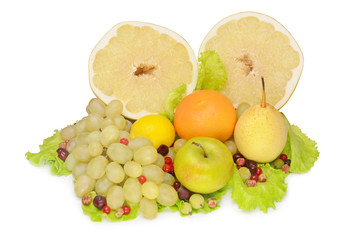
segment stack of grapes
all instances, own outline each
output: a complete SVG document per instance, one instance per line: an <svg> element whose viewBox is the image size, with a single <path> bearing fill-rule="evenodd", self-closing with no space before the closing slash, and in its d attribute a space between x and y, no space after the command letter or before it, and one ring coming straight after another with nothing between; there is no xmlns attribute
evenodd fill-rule
<svg viewBox="0 0 360 240"><path fill-rule="evenodd" d="M67 168L71 171L75 181L75 192L78 197L83 198L83 203L88 204L92 202L97 207L107 213L113 209L118 217L131 211L126 203L140 203L140 211L145 218L154 218L158 211L158 203L164 206L173 206L178 200L178 193L172 186L175 180L173 174L162 171L165 163L164 157L174 158L175 153L173 148L169 149L168 153L164 156L158 153L149 139L142 137L131 139L129 133L132 123L122 116L123 105L120 101L114 100L107 105L95 97L89 103L86 109L88 115L75 124L63 128L60 133L64 141L60 146L58 153L59 157L64 160ZM99 197L91 199L88 193L95 191Z"/></svg>

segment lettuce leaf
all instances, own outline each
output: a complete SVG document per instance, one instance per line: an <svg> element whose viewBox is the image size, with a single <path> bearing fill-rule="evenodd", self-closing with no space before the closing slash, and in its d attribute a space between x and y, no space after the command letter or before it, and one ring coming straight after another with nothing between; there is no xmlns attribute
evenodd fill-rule
<svg viewBox="0 0 360 240"><path fill-rule="evenodd" d="M33 164L38 166L43 165L50 165L50 172L55 175L61 176L64 175L68 175L72 172L68 170L65 165L64 161L63 161L58 157L57 150L59 148L59 144L64 141L61 137L60 135L60 131L56 130L54 131L55 133L50 137L46 138L43 142L43 144L39 146L40 150L38 153L34 153L28 152L26 154L26 158Z"/></svg>
<svg viewBox="0 0 360 240"><path fill-rule="evenodd" d="M269 207L276 208L274 202L281 202L282 197L286 195L287 187L285 180L287 174L281 170L275 169L268 164L263 164L265 165L260 165L267 178L266 182L262 183L258 182L256 187L249 187L245 184L241 178L239 171L235 168L230 182L232 189L232 199L237 203L239 208L249 211L258 208L262 211L266 213Z"/></svg>
<svg viewBox="0 0 360 240"><path fill-rule="evenodd" d="M315 162L319 156L319 152L317 149L317 143L313 140L312 140L303 133L298 126L290 124L284 115L286 120L288 129L288 135L287 142L283 151L284 155L285 153L291 161L290 172L297 173L304 173L308 171L313 167Z"/></svg>
<svg viewBox="0 0 360 240"><path fill-rule="evenodd" d="M195 90L199 90L208 89L217 91L222 89L226 83L227 77L226 73L225 68L219 56L216 52L212 50L208 50L201 53L201 55L198 60L199 62L199 68L197 84Z"/></svg>
<svg viewBox="0 0 360 240"><path fill-rule="evenodd" d="M163 116L168 118L171 122L173 122L175 111L175 110L177 106L183 98L183 96L186 92L186 88L187 90L186 84L182 84L182 85L172 90L168 95L165 100L164 109L165 110L159 113L159 114Z"/></svg>

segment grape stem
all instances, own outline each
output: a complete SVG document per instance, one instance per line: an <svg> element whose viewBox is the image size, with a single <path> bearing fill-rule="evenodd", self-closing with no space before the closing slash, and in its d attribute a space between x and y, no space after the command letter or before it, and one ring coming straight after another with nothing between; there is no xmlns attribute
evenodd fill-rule
<svg viewBox="0 0 360 240"><path fill-rule="evenodd" d="M266 101L265 86L264 79L265 78L261 77L262 83L262 98L261 107L264 108L266 107Z"/></svg>
<svg viewBox="0 0 360 240"><path fill-rule="evenodd" d="M201 144L200 143L192 142L192 144L194 144L196 146L201 148L203 152L205 158L208 158L208 156L205 150Z"/></svg>

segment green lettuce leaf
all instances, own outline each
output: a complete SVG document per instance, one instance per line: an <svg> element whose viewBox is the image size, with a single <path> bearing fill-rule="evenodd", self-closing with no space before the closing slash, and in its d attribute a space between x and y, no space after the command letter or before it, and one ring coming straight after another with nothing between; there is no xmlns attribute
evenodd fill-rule
<svg viewBox="0 0 360 240"><path fill-rule="evenodd" d="M317 143L313 140L312 140L303 133L298 126L290 124L284 115L286 120L288 129L288 136L286 145L283 151L284 155L285 153L291 161L290 172L297 173L304 173L308 171L313 167L315 162L319 156L319 152L317 149Z"/></svg>
<svg viewBox="0 0 360 240"><path fill-rule="evenodd" d="M124 205L128 205L129 206L131 210L129 214L128 215L124 215L119 218L115 216L115 210L110 210L112 211L108 214L104 213L99 209L94 206L93 201L90 205L86 206L82 204L82 209L84 214L90 216L91 221L96 222L101 222L104 218L114 222L126 221L135 219L137 217L139 208L139 203L133 204L125 202ZM92 197L93 200L96 195L96 193L97 192L93 191L88 194Z"/></svg>
<svg viewBox="0 0 360 240"><path fill-rule="evenodd" d="M249 211L258 208L262 211L266 213L269 207L276 208L274 202L281 202L282 197L286 195L287 185L285 181L287 174L281 170L275 169L268 164L263 164L265 165L260 165L267 178L266 182L258 182L256 187L249 187L245 184L241 178L239 171L235 168L230 182L232 189L232 199L237 203L239 208Z"/></svg>
<svg viewBox="0 0 360 240"><path fill-rule="evenodd" d="M43 165L50 165L50 171L52 174L61 176L64 175L68 175L72 172L68 170L65 165L64 161L63 161L58 157L57 150L59 148L59 144L64 141L61 137L60 135L60 131L56 130L54 131L55 133L50 137L46 138L43 142L43 144L39 146L40 150L38 153L34 153L28 152L26 154L26 158L33 164L38 166Z"/></svg>
<svg viewBox="0 0 360 240"><path fill-rule="evenodd" d="M177 106L183 98L183 96L186 92L186 88L187 90L186 84L182 84L182 85L172 90L168 95L165 100L164 109L163 111L159 113L161 115L168 118L169 120L173 122L175 111L175 110Z"/></svg>
<svg viewBox="0 0 360 240"><path fill-rule="evenodd" d="M219 56L216 52L212 50L207 50L209 51L202 52L198 60L199 62L199 68L197 84L195 90L199 90L208 89L217 91L223 88L226 82L227 78L225 68Z"/></svg>

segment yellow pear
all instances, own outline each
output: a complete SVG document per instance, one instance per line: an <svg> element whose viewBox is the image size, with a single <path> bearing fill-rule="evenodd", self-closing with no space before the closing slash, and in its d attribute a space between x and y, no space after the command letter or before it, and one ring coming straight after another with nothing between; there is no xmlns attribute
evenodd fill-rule
<svg viewBox="0 0 360 240"><path fill-rule="evenodd" d="M235 127L234 134L235 142L240 153L247 159L262 163L270 162L277 158L284 148L287 140L287 126L283 115L274 107L266 102L264 79L262 77L263 94L261 103L255 104L244 111L240 116Z"/></svg>

